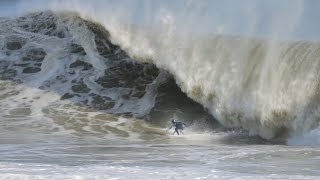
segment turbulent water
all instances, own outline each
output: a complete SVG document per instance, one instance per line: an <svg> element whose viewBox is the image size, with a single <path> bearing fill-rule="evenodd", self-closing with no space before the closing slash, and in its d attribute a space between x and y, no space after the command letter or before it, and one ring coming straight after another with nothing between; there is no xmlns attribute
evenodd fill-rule
<svg viewBox="0 0 320 180"><path fill-rule="evenodd" d="M205 118L211 118L200 106L186 97L176 85L172 76L166 71L157 69L155 65L148 63L141 63L131 59L125 51L110 41L110 35L108 31L98 24L84 20L72 13L39 12L20 17L14 20L2 18L2 42L1 65L2 113L6 114L6 118L14 118L21 116L25 118L34 116L56 121L52 122L66 127L70 118L70 125L79 130L90 124L88 118L100 120L110 117L106 114L123 115L128 118L138 118L148 120L152 117L153 121L164 119L164 116L171 116L192 107L193 115ZM75 119L74 114L81 119ZM178 106L183 102L183 107ZM52 129L57 129L53 125ZM83 112L78 114L74 112Z"/></svg>
<svg viewBox="0 0 320 180"><path fill-rule="evenodd" d="M153 58L156 65L167 70L172 73L181 89L191 98L207 108L212 115L225 126L232 127L241 127L247 129L253 134L257 134L265 138L273 138L286 133L293 135L302 134L318 127L319 123L319 58L320 48L319 43L304 41L281 41L235 36L218 35L210 37L200 37L196 39L192 39L183 34L178 35L173 33L164 39L161 35L159 39L146 37L150 52L144 55ZM133 48L132 53L136 53Z"/></svg>
<svg viewBox="0 0 320 180"><path fill-rule="evenodd" d="M1 136L0 156L1 178L25 179L80 178L86 179L113 178L127 179L128 177L143 178L147 174L157 179L203 179L225 179L241 177L246 179L285 178L313 179L319 177L318 167L320 152L316 145L320 144L319 137L319 95L320 43L307 41L285 41L239 36L215 35L199 35L191 36L187 33L179 33L175 30L116 26L110 25L81 16L74 12L66 11L41 11L14 18L0 17L0 132ZM165 131L173 117L185 122L188 128L182 137L172 136ZM304 144L309 146L294 146Z"/></svg>

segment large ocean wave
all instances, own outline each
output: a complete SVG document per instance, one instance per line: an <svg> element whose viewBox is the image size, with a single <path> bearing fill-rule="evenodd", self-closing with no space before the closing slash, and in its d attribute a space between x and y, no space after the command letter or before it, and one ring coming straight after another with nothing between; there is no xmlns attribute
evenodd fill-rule
<svg viewBox="0 0 320 180"><path fill-rule="evenodd" d="M169 16L163 20L168 25L157 28L144 28L100 21L101 19L71 12L59 12L45 11L32 13L16 18L1 18L0 41L1 78L10 82L2 83L4 94L20 94L22 99L9 99L3 95L2 107L10 115L19 114L42 113L46 118L62 112L52 110L47 107L40 112L34 111L30 112L30 106L39 106L38 103L24 105L28 101L37 101L39 95L29 96L26 89L13 88L9 90L13 83L18 86L22 85L32 89L40 89L43 94L47 91L56 93L47 103L59 101L59 106L68 109L60 102L69 101L88 106L95 110L115 114L120 114L138 118L150 119L150 115L163 116L167 113L158 114L154 111L156 102L168 101L185 102L181 107L188 104L189 115L198 113L205 117L206 112L197 104L185 97L181 90L189 97L200 104L223 125L227 127L240 127L268 139L284 135L296 135L305 133L319 126L319 68L320 46L317 42L303 41L286 41L240 36L214 35L192 35L173 29ZM10 107L10 101L21 101L21 107ZM167 111L174 111L168 117L175 113L174 107L167 107ZM59 117L58 124L64 118ZM164 93L167 96L161 99ZM176 89L176 83L180 89Z"/></svg>
<svg viewBox="0 0 320 180"><path fill-rule="evenodd" d="M143 119L159 127L165 127L171 117L182 118L187 122L198 121L202 122L212 118L201 106L188 98L177 86L171 74L164 70L159 69L153 64L134 60L118 45L112 42L110 33L100 24L80 18L78 14L70 12L59 12L45 11L32 13L14 19L6 18L1 18L0 23L2 27L0 30L1 42L0 62L1 92L1 117L5 125L4 130L15 129L16 133L30 131L35 128L45 132L60 133L64 132L70 134L83 135L87 133L95 135L104 135L109 133L122 137L133 136L134 131L150 133L147 127L140 123L126 125L126 121L120 118L131 119ZM154 134L163 133L154 130Z"/></svg>

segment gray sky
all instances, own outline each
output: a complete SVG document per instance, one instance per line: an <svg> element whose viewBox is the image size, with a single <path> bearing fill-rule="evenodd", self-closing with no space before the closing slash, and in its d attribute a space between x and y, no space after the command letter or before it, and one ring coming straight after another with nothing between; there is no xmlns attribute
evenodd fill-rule
<svg viewBox="0 0 320 180"><path fill-rule="evenodd" d="M0 16L13 16L30 11L50 8L52 6L64 8L71 10L75 7L94 13L105 14L106 18L111 15L120 17L125 22L138 24L146 26L156 26L162 23L163 19L159 19L159 16L163 17L167 17L168 23L172 23L177 29L200 32L226 34L238 34L262 36L269 36L279 38L292 39L320 39L320 0L163 0L159 1L145 0L71 0L67 1L57 0L46 1L40 0L0 0Z"/></svg>

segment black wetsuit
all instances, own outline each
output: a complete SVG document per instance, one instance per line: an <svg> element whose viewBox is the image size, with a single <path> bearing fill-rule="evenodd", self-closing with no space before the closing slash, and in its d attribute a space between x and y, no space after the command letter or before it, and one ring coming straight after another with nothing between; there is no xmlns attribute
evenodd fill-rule
<svg viewBox="0 0 320 180"><path fill-rule="evenodd" d="M167 130L169 130L174 126L175 126L175 130L173 134L177 133L179 135L181 133L183 134L182 130L184 130L185 125L186 127L185 123L179 122L173 122L172 126ZM180 130L180 133L179 132Z"/></svg>

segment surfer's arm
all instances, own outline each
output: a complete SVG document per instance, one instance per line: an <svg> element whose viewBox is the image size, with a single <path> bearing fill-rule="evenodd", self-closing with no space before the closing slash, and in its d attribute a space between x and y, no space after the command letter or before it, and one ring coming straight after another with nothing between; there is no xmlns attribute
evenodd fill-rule
<svg viewBox="0 0 320 180"><path fill-rule="evenodd" d="M170 129L167 129L167 131L171 129L173 126L173 125L168 128Z"/></svg>

